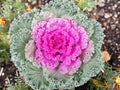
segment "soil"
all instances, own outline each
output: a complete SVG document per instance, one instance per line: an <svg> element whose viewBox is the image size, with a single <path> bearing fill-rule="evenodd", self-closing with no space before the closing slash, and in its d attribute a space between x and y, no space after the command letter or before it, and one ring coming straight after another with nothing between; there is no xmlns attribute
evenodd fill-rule
<svg viewBox="0 0 120 90"><path fill-rule="evenodd" d="M8 84L14 84L16 81L16 73L18 72L17 69L11 61L4 61L6 62L1 62L0 65L0 74L1 72L0 77L0 90L5 90L5 86L6 88Z"/></svg>
<svg viewBox="0 0 120 90"><path fill-rule="evenodd" d="M104 0L104 2L96 6L98 7L94 9L93 10L91 13L91 17L96 19L97 21L101 23L103 28L104 28L104 32L105 36L103 45L102 46L102 50L104 51L108 51L109 55L110 53L111 58L110 62L113 67L113 68L117 69L115 68L120 68L120 0Z"/></svg>
<svg viewBox="0 0 120 90"><path fill-rule="evenodd" d="M105 36L103 45L102 46L102 51L103 51L107 50L111 56L111 60L110 61L111 65L113 65L113 68L117 68L119 67L120 69L120 0L103 0L103 3L100 3L97 7L92 10L90 17L95 19L102 24L103 29L104 27L104 32ZM18 72L16 68L12 62L10 61L5 62L7 61L3 62L0 62L0 90L4 90L4 88L8 85L6 84L13 83L13 85L16 81L16 72ZM32 4L32 7L41 7L41 4L45 5L44 4L47 2L50 0L36 0L36 2L32 3L31 2L27 2L27 1L28 0L23 0L25 3ZM90 90L85 87L89 87L86 84L80 87L76 88L76 90Z"/></svg>

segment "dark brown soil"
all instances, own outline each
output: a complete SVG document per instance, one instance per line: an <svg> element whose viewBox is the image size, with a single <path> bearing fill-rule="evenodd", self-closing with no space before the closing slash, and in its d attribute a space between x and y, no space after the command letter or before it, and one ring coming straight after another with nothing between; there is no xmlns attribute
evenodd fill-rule
<svg viewBox="0 0 120 90"><path fill-rule="evenodd" d="M105 36L103 45L102 50L104 50L102 51L107 50L111 56L111 58L110 62L113 66L115 69L115 67L119 67L120 69L120 0L104 0L105 2L97 6L97 8L92 11L92 18L96 18L98 22L100 22L102 25L104 29L104 32Z"/></svg>
<svg viewBox="0 0 120 90"><path fill-rule="evenodd" d="M7 62L1 62L0 65L0 69L1 67L0 72L2 70L0 77L0 90L3 88L5 88L8 84L12 83L10 84L14 84L15 82L16 74L17 70L13 63L9 61L5 61Z"/></svg>

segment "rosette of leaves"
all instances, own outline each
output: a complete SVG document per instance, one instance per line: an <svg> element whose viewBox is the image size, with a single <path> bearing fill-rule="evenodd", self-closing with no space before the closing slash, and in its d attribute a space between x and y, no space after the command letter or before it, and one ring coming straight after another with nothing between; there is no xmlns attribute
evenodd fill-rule
<svg viewBox="0 0 120 90"><path fill-rule="evenodd" d="M1 3L0 8L0 16L4 17L6 19L6 23L8 23L3 27L4 26L0 26L0 31L5 32L7 32L9 29L9 25L13 19L19 15L23 14L26 10L25 4L21 1L23 0L1 0L0 5Z"/></svg>
<svg viewBox="0 0 120 90"><path fill-rule="evenodd" d="M112 66L107 63L106 62L103 70L105 72L100 72L96 77L92 78L91 79L89 84L90 90L95 90L93 89L98 90L96 89L101 90L112 90L113 89L115 84L115 80L116 76L119 76L120 74L120 73L114 70ZM118 90L120 89L115 89Z"/></svg>
<svg viewBox="0 0 120 90"><path fill-rule="evenodd" d="M96 76L104 66L103 61L101 55L101 47L103 40L103 30L98 22L92 19L90 19L86 16L80 13L78 7L75 2L76 1L60 0L56 0L52 1L43 7L42 8L41 10L31 11L26 13L21 16L20 16L11 23L10 28L10 47L11 59L20 72L21 76L23 76L25 80L25 82L31 86L34 90L49 90L56 89L61 87L65 89L68 89L82 85L87 82L90 78ZM33 27L35 23L43 21L51 17L64 18L70 18L75 21L80 25L86 29L89 37L92 41L94 45L94 52L90 60L86 63L82 64L80 68L72 75L65 77L60 75L56 76L54 73L50 73L47 69L41 66L36 64L36 62L32 62L31 58L30 57L26 57L25 50L26 44L28 43L32 36L32 27Z"/></svg>
<svg viewBox="0 0 120 90"><path fill-rule="evenodd" d="M78 4L78 8L79 7L81 11L87 11L85 10L90 11L96 6L96 4L94 0L76 0Z"/></svg>
<svg viewBox="0 0 120 90"><path fill-rule="evenodd" d="M18 81L15 85L12 85L8 86L7 90L31 90L29 87L29 86L22 82Z"/></svg>
<svg viewBox="0 0 120 90"><path fill-rule="evenodd" d="M9 41L8 38L9 38L7 34L5 33L1 33L0 31L0 62L7 60L10 60L9 45Z"/></svg>
<svg viewBox="0 0 120 90"><path fill-rule="evenodd" d="M1 42L0 43L0 62L2 62L6 60L9 60L10 58L9 48L8 44Z"/></svg>
<svg viewBox="0 0 120 90"><path fill-rule="evenodd" d="M3 2L2 6L2 10L1 15L8 19L9 19L13 20L14 18L15 17L20 14L23 14L24 13L26 9L24 3L23 4L22 0L7 0Z"/></svg>

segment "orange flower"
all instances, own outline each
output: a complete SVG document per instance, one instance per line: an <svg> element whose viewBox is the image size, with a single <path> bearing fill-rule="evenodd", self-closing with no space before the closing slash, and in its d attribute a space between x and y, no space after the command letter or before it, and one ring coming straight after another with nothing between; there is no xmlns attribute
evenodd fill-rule
<svg viewBox="0 0 120 90"><path fill-rule="evenodd" d="M32 7L29 5L28 4L26 11L28 11L32 10Z"/></svg>
<svg viewBox="0 0 120 90"><path fill-rule="evenodd" d="M0 32L0 35L2 35L2 32Z"/></svg>
<svg viewBox="0 0 120 90"><path fill-rule="evenodd" d="M118 76L116 76L116 80L115 81L117 85L120 85L120 77Z"/></svg>
<svg viewBox="0 0 120 90"><path fill-rule="evenodd" d="M1 17L0 18L0 25L5 26L6 26L7 23L5 18Z"/></svg>

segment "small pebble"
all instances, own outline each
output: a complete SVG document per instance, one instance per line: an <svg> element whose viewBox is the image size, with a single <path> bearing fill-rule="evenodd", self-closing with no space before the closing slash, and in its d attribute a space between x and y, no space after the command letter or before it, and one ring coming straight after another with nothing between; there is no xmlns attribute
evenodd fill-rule
<svg viewBox="0 0 120 90"><path fill-rule="evenodd" d="M101 9L98 13L99 16L104 16L104 9Z"/></svg>
<svg viewBox="0 0 120 90"><path fill-rule="evenodd" d="M104 17L107 18L111 17L109 16L111 15L107 13L106 12Z"/></svg>
<svg viewBox="0 0 120 90"><path fill-rule="evenodd" d="M116 25L111 25L111 29L115 29L116 27Z"/></svg>
<svg viewBox="0 0 120 90"><path fill-rule="evenodd" d="M114 17L117 17L117 14L115 14Z"/></svg>
<svg viewBox="0 0 120 90"><path fill-rule="evenodd" d="M101 7L104 7L105 5L105 3L101 2L97 4Z"/></svg>

